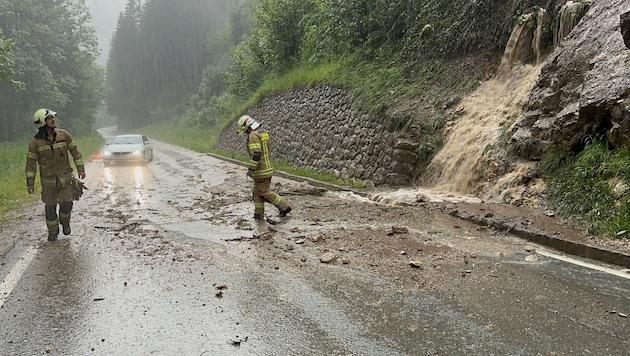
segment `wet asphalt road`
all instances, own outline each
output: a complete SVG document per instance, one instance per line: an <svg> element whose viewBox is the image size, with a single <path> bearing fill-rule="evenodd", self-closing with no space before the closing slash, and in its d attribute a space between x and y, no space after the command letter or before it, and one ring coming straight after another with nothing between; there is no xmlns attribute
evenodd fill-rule
<svg viewBox="0 0 630 356"><path fill-rule="evenodd" d="M630 348L630 278L612 267L598 264L599 270L564 262L540 253L529 253L531 245L511 236L481 229L449 217L411 208L382 206L348 194L317 194L300 184L273 178L296 208L291 217L258 224L251 219L250 185L242 167L172 146L155 142L155 160L147 164L105 167L99 161L88 164L86 183L90 190L75 205L72 234L52 243L46 242L42 207L39 203L22 211L22 219L2 226L1 237L16 244L0 260L0 355L516 355L627 355ZM385 233L394 225L409 228L409 234ZM333 253L338 260L329 264L320 262L325 253ZM408 266L411 260L421 262L421 269ZM276 214L268 204L267 216Z"/></svg>

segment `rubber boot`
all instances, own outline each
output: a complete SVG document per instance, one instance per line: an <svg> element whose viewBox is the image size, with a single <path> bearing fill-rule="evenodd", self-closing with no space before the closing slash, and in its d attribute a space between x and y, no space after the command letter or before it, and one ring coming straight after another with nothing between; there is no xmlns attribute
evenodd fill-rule
<svg viewBox="0 0 630 356"><path fill-rule="evenodd" d="M62 230L64 235L68 235L71 233L70 222L71 214L73 203L71 202L64 202L60 204L59 213L59 221L62 226Z"/></svg>

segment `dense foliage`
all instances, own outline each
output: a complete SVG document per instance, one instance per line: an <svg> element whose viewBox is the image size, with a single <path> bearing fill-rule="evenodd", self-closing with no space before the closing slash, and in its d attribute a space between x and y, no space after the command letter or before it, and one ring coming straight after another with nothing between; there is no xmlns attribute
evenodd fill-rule
<svg viewBox="0 0 630 356"><path fill-rule="evenodd" d="M214 125L235 115L234 108L244 103L267 81L272 81L295 69L332 62L345 63L341 71L350 71L378 63L388 71L400 72L405 80L415 80L417 66L426 71L426 61L432 61L431 67L441 70L438 63L475 52L501 52L517 17L532 6L548 4L542 0L512 0L501 2L494 0L437 0L422 2L407 0L393 2L382 0L214 0L210 1L184 0L176 3L166 0L128 0L127 7L120 17L112 43L108 63L108 82L113 91L108 101L109 112L120 117L122 127L139 127L151 123L184 116L186 124ZM331 76L328 80L339 85L362 87L353 82L362 76L356 78Z"/></svg>
<svg viewBox="0 0 630 356"><path fill-rule="evenodd" d="M4 37L0 29L0 80L8 83L14 86L19 85L13 80L14 72L13 68L14 62L12 56L11 50L13 46L13 41Z"/></svg>
<svg viewBox="0 0 630 356"><path fill-rule="evenodd" d="M549 180L548 193L549 202L561 215L582 219L587 223L590 233L599 235L618 236L626 237L630 236L630 192L628 188L630 184L630 152L626 149L610 149L605 142L594 142L577 155L573 155L556 150L549 150L541 162L540 167L541 173Z"/></svg>
<svg viewBox="0 0 630 356"><path fill-rule="evenodd" d="M97 53L97 41L93 30L88 24L90 15L83 0L50 1L44 0L0 0L0 30L9 41L0 40L0 67L3 77L8 74L22 85L10 82L0 82L0 123L4 129L0 131L0 140L5 141L22 137L33 132L32 115L39 107L46 107L59 112L59 124L75 133L87 132L91 130L94 114L102 103L104 95L104 71L95 64ZM5 60L10 46L10 61ZM5 65L12 62L11 70Z"/></svg>

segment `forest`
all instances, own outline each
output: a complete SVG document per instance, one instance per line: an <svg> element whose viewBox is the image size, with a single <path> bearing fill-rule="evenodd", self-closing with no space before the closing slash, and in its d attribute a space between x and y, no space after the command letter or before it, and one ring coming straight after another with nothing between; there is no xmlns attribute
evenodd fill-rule
<svg viewBox="0 0 630 356"><path fill-rule="evenodd" d="M32 127L25 125L35 109L42 106L56 108L64 127L79 134L97 128L96 113L103 108L116 117L121 128L136 128L182 116L186 125L212 126L231 119L237 109L266 81L273 80L296 68L309 68L338 62L342 73L358 66L368 67L373 63L394 67L406 76L427 61L439 62L480 51L500 51L516 18L527 8L543 2L534 0L498 2L494 1L437 0L428 2L369 0L340 1L336 0L183 0L175 2L167 0L129 0L120 15L111 42L106 68L96 65L97 45L94 29L89 26L90 14L83 0L48 1L42 0L5 0L0 3L0 118L5 129L0 134L0 141L15 140L31 132ZM342 80L331 75L330 80L360 87L353 77Z"/></svg>
<svg viewBox="0 0 630 356"><path fill-rule="evenodd" d="M475 52L502 50L515 20L525 9L544 1L489 1L439 0L422 3L416 1L350 0L267 0L257 1L183 0L174 5L168 1L153 0L144 4L138 0L130 0L118 21L107 64L107 82L112 91L107 100L108 111L119 118L119 126L133 128L142 127L152 123L177 118L186 126L218 126L238 115L238 110L266 83L272 82L297 69L316 71L318 67L330 65L339 69L318 79L360 91L371 83L359 83L363 76L354 68L371 68L375 63L385 71L394 71L413 82L412 74L429 63L431 68L439 68L442 62ZM380 93L366 93L378 97Z"/></svg>
<svg viewBox="0 0 630 356"><path fill-rule="evenodd" d="M92 130L96 113L107 93L104 69L94 64L97 53L97 42L93 29L88 25L90 15L83 1L0 1L0 109L0 123L4 129L0 131L0 141L17 140L34 131L32 120L34 111L41 107L55 108L60 114L60 120L63 126L74 132L83 133Z"/></svg>

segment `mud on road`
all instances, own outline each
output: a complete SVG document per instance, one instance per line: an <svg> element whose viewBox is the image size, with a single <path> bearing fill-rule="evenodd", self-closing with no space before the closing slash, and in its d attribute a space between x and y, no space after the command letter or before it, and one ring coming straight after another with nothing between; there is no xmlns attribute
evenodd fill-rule
<svg viewBox="0 0 630 356"><path fill-rule="evenodd" d="M511 354L590 352L616 354L608 347L613 340L622 349L628 349L628 319L617 315L628 315L627 280L567 267L539 252L547 248L512 234L518 225L554 236L575 233L576 238L585 238L579 230L546 215L545 220L532 212L508 214L507 210L459 200L427 202L410 193L390 200L384 192L352 192L275 176L271 187L289 201L294 210L286 218L279 218L273 205L267 204L266 221L254 221L250 184L241 165L165 144L155 143L155 160L147 166L106 166L94 161L87 166L87 190L73 212L73 234L59 240L123 254L152 269L167 265L179 270L234 269L226 261L240 261L237 267L278 283L282 294L267 296L251 277L234 272L213 278L226 286L225 303L235 291L287 303L292 308L308 310L308 318L291 321L289 314L284 321L298 329L314 323L319 332L326 329L332 344L362 353L363 338L351 333L344 316L335 315L335 310L341 310L367 334L392 342L388 348L377 343L366 348L370 354L394 350L403 354L459 354L463 352ZM2 228L3 241L38 246L46 245L42 207L37 204L22 211L22 219ZM336 308L322 308L323 299L307 304L314 295L335 301ZM270 321L258 320L258 332L264 335ZM269 307L252 303L249 309L262 311ZM304 340L293 340L285 346L290 349ZM508 221L508 228L490 222ZM308 354L307 348L295 354ZM244 317L240 325L249 325ZM250 333L250 345L256 338ZM473 223L475 217L485 221ZM279 308L275 313L288 313Z"/></svg>

